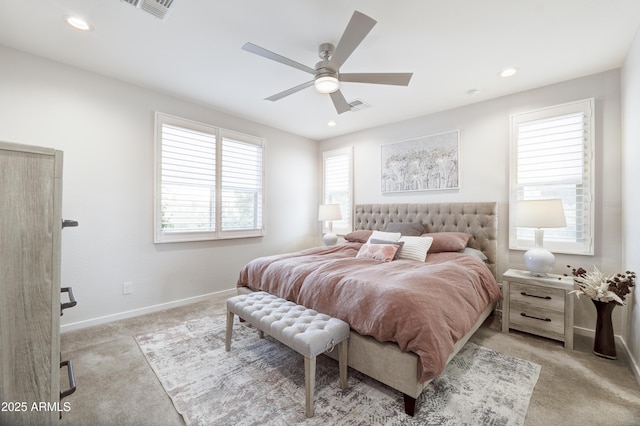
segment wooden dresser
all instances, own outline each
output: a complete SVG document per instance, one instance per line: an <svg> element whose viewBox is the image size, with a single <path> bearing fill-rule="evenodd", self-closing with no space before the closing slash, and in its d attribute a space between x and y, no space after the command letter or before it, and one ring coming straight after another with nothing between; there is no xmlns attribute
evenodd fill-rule
<svg viewBox="0 0 640 426"><path fill-rule="evenodd" d="M62 221L61 215L62 171L62 151L0 142L0 401L3 405L0 411L0 425L53 425L58 424L60 415L60 352L59 329L61 310L60 262Z"/></svg>

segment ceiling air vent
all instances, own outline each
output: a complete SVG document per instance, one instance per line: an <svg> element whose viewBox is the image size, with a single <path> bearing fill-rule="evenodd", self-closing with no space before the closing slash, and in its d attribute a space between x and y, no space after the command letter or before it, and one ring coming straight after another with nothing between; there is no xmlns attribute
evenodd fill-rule
<svg viewBox="0 0 640 426"><path fill-rule="evenodd" d="M140 4L140 8L145 11L155 16L160 19L164 19L167 15L174 0L141 0Z"/></svg>
<svg viewBox="0 0 640 426"><path fill-rule="evenodd" d="M165 20L173 4L174 0L120 0L142 10L150 14L159 19Z"/></svg>
<svg viewBox="0 0 640 426"><path fill-rule="evenodd" d="M360 100L357 99L349 103L351 112L355 112L367 109L371 107L372 106Z"/></svg>

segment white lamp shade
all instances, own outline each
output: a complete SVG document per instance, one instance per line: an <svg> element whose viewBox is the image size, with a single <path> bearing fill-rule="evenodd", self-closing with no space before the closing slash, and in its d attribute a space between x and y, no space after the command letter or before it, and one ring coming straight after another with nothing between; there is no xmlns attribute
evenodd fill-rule
<svg viewBox="0 0 640 426"><path fill-rule="evenodd" d="M551 228L566 227L566 221L561 199L546 199L544 200L524 200L518 202L516 224L519 227L542 228Z"/></svg>
<svg viewBox="0 0 640 426"><path fill-rule="evenodd" d="M318 221L328 221L341 220L342 216L340 206L339 204L325 204L319 206Z"/></svg>

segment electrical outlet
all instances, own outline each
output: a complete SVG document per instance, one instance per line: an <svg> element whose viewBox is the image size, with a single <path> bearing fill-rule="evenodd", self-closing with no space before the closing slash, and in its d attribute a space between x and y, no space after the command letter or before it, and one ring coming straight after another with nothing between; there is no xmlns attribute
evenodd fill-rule
<svg viewBox="0 0 640 426"><path fill-rule="evenodd" d="M123 285L123 294L125 295L133 293L133 283L131 282L125 282Z"/></svg>

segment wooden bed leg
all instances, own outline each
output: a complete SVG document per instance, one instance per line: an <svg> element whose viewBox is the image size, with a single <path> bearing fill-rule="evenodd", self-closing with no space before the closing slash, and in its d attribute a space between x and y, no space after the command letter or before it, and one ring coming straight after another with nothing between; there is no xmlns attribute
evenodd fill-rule
<svg viewBox="0 0 640 426"><path fill-rule="evenodd" d="M403 394L404 398L405 413L408 415L413 417L415 413L416 402L416 398L410 397L409 395Z"/></svg>

